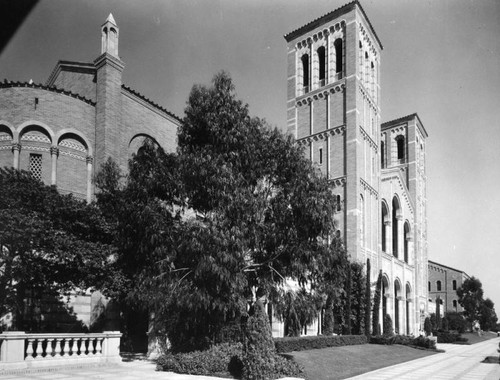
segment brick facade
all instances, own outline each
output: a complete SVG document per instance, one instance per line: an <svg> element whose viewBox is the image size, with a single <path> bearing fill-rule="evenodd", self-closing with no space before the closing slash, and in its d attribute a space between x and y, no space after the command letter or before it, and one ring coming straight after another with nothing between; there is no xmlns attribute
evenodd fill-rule
<svg viewBox="0 0 500 380"><path fill-rule="evenodd" d="M62 193L70 192L83 199L90 201L94 195L93 177L109 156L115 159L123 170L127 169L128 160L146 137L154 140L167 151L175 150L177 129L181 122L179 118L122 84L122 75L125 65L118 56L117 33L112 42L106 40L111 29L119 31L111 16L101 28L103 36L101 54L91 63L59 61L44 85L14 82L0 83L0 166L9 166L30 171L30 156L41 155L42 168L41 179L47 184L55 184Z"/></svg>

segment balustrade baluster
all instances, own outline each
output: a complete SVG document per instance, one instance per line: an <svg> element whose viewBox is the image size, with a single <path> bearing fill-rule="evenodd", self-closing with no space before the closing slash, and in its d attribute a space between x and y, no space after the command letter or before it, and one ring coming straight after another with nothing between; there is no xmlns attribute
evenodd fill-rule
<svg viewBox="0 0 500 380"><path fill-rule="evenodd" d="M82 340L81 338L77 338L77 340L75 342L77 348L76 349L76 353L79 357L81 354Z"/></svg>
<svg viewBox="0 0 500 380"><path fill-rule="evenodd" d="M71 339L69 338L65 338L64 340L64 344L63 353L64 351L63 357L69 357L70 349L70 343Z"/></svg>
<svg viewBox="0 0 500 380"><path fill-rule="evenodd" d="M88 338L82 338L82 348L83 346L82 354L83 356L87 356L88 355L87 350L88 352L87 348L88 344Z"/></svg>
<svg viewBox="0 0 500 380"><path fill-rule="evenodd" d="M45 349L46 354L45 358L50 359L52 359L54 355L54 352L52 343L54 342L54 338L47 338L47 342L46 351Z"/></svg>
<svg viewBox="0 0 500 380"><path fill-rule="evenodd" d="M96 341L96 356L102 356L102 347L101 343L102 339L101 338L97 338Z"/></svg>
<svg viewBox="0 0 500 380"><path fill-rule="evenodd" d="M37 339L36 350L36 354L35 359L43 359L43 343L44 339Z"/></svg>
<svg viewBox="0 0 500 380"><path fill-rule="evenodd" d="M64 339L62 338L56 338L56 342L55 351L54 357L59 358L61 357L61 341Z"/></svg>
<svg viewBox="0 0 500 380"><path fill-rule="evenodd" d="M95 355L94 352L94 346L95 338L89 338L89 356L93 356Z"/></svg>
<svg viewBox="0 0 500 380"><path fill-rule="evenodd" d="M34 339L28 339L28 345L26 351L26 359L24 360L33 360L33 342L36 340Z"/></svg>

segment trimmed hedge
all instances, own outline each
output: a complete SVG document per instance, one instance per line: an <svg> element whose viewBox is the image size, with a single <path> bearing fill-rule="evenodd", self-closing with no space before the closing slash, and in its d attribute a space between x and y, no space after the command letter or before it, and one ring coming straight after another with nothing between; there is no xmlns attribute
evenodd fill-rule
<svg viewBox="0 0 500 380"><path fill-rule="evenodd" d="M242 343L231 344L224 343L214 346L208 350L174 354L168 353L160 356L157 361L157 370L176 372L177 373L203 375L211 375L228 372L238 371L237 362L233 357L241 356L242 350ZM229 363L232 363L235 368L230 368Z"/></svg>
<svg viewBox="0 0 500 380"><path fill-rule="evenodd" d="M429 349L436 349L435 341L432 340L425 337L421 336L415 338L411 336L400 335L388 336L370 336L370 343L373 344L390 345L397 344L409 346L415 346L424 348Z"/></svg>
<svg viewBox="0 0 500 380"><path fill-rule="evenodd" d="M344 335L342 336L317 336L295 337L275 338L274 340L277 353L283 353L295 351L300 351L314 349L318 349L330 347L345 346L349 345L366 344L369 342L365 335Z"/></svg>
<svg viewBox="0 0 500 380"><path fill-rule="evenodd" d="M195 351L187 353L180 353L174 354L168 353L159 357L157 361L157 370L186 374L210 376L219 376L224 377L228 373L237 378L241 378L243 370L243 364L241 359L243 354L243 348L241 343L225 343L216 345L209 349L204 351ZM303 372L300 366L295 362L288 358L276 354L274 361L274 374L271 378L293 377L302 376Z"/></svg>

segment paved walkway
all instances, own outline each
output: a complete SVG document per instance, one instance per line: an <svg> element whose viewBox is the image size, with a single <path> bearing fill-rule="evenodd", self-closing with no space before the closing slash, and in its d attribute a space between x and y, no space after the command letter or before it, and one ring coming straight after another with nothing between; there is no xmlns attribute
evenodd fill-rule
<svg viewBox="0 0 500 380"><path fill-rule="evenodd" d="M493 356L498 358L499 354L497 350L500 339L497 338L471 345L438 344L438 348L447 352L433 355L370 372L354 377L349 380L386 380L390 379L405 380L449 380L453 379L462 380L500 380L500 365L498 363L481 363L486 357Z"/></svg>
<svg viewBox="0 0 500 380"><path fill-rule="evenodd" d="M494 364L480 363L488 356L499 357L497 350L500 338L496 338L472 345L438 344L438 348L445 350L446 352L422 358L359 375L349 379L364 380L385 380L389 379L406 380L448 380L452 379L469 380L500 380L500 364ZM25 374L5 375L0 375L0 380L94 380L98 379L119 380L146 380L150 379L179 380L220 380L220 378L203 376L183 375L167 372L156 372L154 363L136 360L131 362L124 362L117 366L70 369L65 369L54 371L34 372Z"/></svg>

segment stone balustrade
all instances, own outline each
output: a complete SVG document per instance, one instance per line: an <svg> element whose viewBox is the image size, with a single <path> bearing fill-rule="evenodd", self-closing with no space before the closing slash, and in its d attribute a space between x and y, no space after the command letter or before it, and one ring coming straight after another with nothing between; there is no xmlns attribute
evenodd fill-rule
<svg viewBox="0 0 500 380"><path fill-rule="evenodd" d="M63 334L53 333L33 334L15 331L0 333L0 375L3 371L54 367L93 364L118 363L122 361L119 352L121 333L116 331L109 331L101 333L79 334Z"/></svg>

